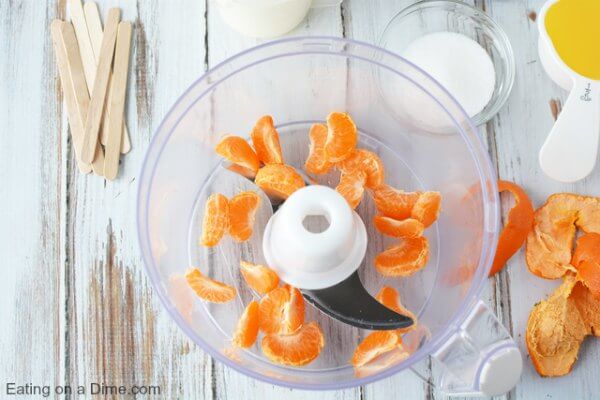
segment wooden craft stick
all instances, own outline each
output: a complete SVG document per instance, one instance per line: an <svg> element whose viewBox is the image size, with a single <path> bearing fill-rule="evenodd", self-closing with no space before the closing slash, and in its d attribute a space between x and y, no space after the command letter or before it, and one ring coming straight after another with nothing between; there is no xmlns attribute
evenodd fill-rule
<svg viewBox="0 0 600 400"><path fill-rule="evenodd" d="M62 43L66 53L67 64L76 104L78 117L81 121L82 128L87 117L89 108L90 98L86 88L82 59L81 59L74 28L70 23L63 23L60 27ZM99 143L97 143L94 153L93 159L91 163L94 173L103 176L104 153ZM82 148L80 143L78 148Z"/></svg>
<svg viewBox="0 0 600 400"><path fill-rule="evenodd" d="M57 64L66 105L67 115L70 127L70 131L74 149L76 161L80 172L86 174L92 170L91 165L84 163L79 156L80 146L83 136L83 123L79 116L72 83L68 68L66 52L63 46L61 27L64 21L56 19L51 22L51 33Z"/></svg>
<svg viewBox="0 0 600 400"><path fill-rule="evenodd" d="M100 16L97 4L93 1L88 1L83 5L85 17L94 53L94 55L98 55L100 51L103 33L103 30ZM108 117L110 100L112 95L112 70L109 77L106 101L104 108L100 137L100 140L103 145L106 145L106 141L108 130ZM123 130L121 148L121 153L124 154L128 153L131 149L131 144L127 127L124 119L123 126ZM97 57L95 61L97 63Z"/></svg>
<svg viewBox="0 0 600 400"><path fill-rule="evenodd" d="M105 100L109 75L115 48L115 44L120 16L120 11L117 7L109 10L98 61L95 79L85 126L82 149L82 159L86 162L92 162L95 154L99 131Z"/></svg>
<svg viewBox="0 0 600 400"><path fill-rule="evenodd" d="M127 85L127 77L129 65L129 57L131 37L131 25L128 21L119 23L116 43L113 76L113 95L109 105L110 109L108 125L108 134L106 148L106 156L104 166L104 174L106 178L110 180L115 179L118 173L121 142L124 105Z"/></svg>
<svg viewBox="0 0 600 400"><path fill-rule="evenodd" d="M96 73L96 65L92 45L88 31L87 25L81 0L68 0L68 4L71 17L71 21L75 30L75 33L80 52L87 85L88 94L91 95L93 87L94 80Z"/></svg>

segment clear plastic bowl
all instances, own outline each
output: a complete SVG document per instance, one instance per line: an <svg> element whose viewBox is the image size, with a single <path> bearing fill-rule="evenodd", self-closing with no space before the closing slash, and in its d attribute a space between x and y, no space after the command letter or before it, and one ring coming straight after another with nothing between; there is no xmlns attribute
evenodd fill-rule
<svg viewBox="0 0 600 400"><path fill-rule="evenodd" d="M413 366L431 354L464 383L446 377L443 385L449 391L481 391L482 360L489 360L490 349L515 345L502 328L480 304L478 299L492 262L499 223L497 187L492 165L473 125L455 100L423 71L398 56L380 48L364 43L329 37L297 37L267 43L241 53L221 63L197 80L175 103L153 137L142 168L139 186L137 218L140 247L150 279L170 315L186 334L214 358L251 377L284 386L309 389L337 389L359 385L381 379ZM348 362L358 342L369 332L333 320L307 304L307 320L317 320L323 329L327 343L320 357L306 367L289 367L272 364L260 352L260 340L249 350L232 350L230 343L232 330L246 303L254 296L243 283L238 270L239 258L261 262L261 232L271 213L266 197L259 213L252 241L239 245L226 238L219 246L208 250L197 244L204 200L214 190L230 195L244 188L255 188L251 182L228 171L213 148L227 132L247 137L255 121L264 114L272 115L280 132L285 160L301 170L308 151L308 129L313 122L322 122L332 110L346 111L352 116L360 132L360 146L379 153L385 163L388 183L406 190L437 190L443 194L443 210L437 223L426 231L432 247L429 264L420 272L406 279L384 278L375 272L371 260L391 241L373 233L364 263L359 270L364 284L373 295L385 284L399 288L404 305L417 314L420 328L403 336L411 356L371 371L356 371ZM455 128L453 135L431 135L399 120L383 103L394 104L404 93L398 92L383 94L377 87L378 78L391 83L399 81L424 91L416 82L429 81L427 94L435 101L435 112L445 115ZM204 273L238 287L239 298L227 304L207 304L196 297L186 285L183 275L191 264L200 268ZM368 195L358 210L368 226L374 212ZM335 185L336 176L324 176L321 183ZM470 337L468 347L455 344Z"/></svg>

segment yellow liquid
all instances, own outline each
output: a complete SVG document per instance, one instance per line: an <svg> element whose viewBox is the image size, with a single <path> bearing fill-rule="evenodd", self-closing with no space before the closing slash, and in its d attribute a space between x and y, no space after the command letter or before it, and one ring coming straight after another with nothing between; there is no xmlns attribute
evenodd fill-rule
<svg viewBox="0 0 600 400"><path fill-rule="evenodd" d="M600 0L560 0L549 8L544 21L546 29L556 51L565 64L578 74L594 80L600 80Z"/></svg>

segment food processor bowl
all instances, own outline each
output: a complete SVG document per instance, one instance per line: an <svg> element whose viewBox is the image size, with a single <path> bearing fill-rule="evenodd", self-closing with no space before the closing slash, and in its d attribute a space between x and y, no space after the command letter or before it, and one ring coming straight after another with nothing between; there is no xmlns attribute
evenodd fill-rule
<svg viewBox="0 0 600 400"><path fill-rule="evenodd" d="M521 359L517 346L491 312L479 301L493 258L500 223L496 179L489 159L474 126L456 101L423 71L393 53L365 43L330 37L294 37L267 43L245 51L217 65L190 86L164 118L150 144L140 175L137 214L139 240L148 275L170 316L190 338L214 358L247 375L273 384L302 389L340 389L369 383L408 369L416 369L431 357L440 367L434 382L446 393L495 394L511 389L520 375ZM260 341L246 350L231 347L231 335L246 303L258 297L245 284L239 272L239 259L263 264L262 235L273 212L267 197L249 180L231 172L213 149L226 133L248 138L255 120L266 114L272 115L280 135L285 161L301 171L309 149L308 130L313 123L323 122L330 111L349 112L360 134L358 146L379 154L386 168L386 183L404 190L437 190L443 195L442 211L437 222L425 232L430 244L430 259L426 267L408 278L382 277L373 266L373 258L394 241L373 230L374 205L367 194L357 210L369 232L366 256L358 271L367 290L374 296L384 284L398 289L404 305L418 316L418 328L403 335L408 358L388 360L378 367L360 371L348 364L356 346L370 331L353 327L331 318L307 303L306 320L319 322L327 342L318 359L304 367L292 367L273 364L260 351ZM214 191L230 196L242 190L257 190L263 198L250 241L240 244L228 238L212 249L198 245L205 200ZM388 106L401 100L403 92L381 92L377 87L379 79L421 91L434 100L435 111L451 122L455 132L436 136L400 121ZM203 302L187 287L183 274L191 266L238 289L238 298L224 305ZM335 187L339 176L334 172L317 178L319 184ZM428 81L427 91L418 82Z"/></svg>

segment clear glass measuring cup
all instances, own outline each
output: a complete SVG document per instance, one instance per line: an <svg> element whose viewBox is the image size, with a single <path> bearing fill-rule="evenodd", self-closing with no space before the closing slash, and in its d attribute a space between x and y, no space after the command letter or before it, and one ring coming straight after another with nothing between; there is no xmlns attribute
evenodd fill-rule
<svg viewBox="0 0 600 400"><path fill-rule="evenodd" d="M267 43L233 56L199 78L181 97L165 117L151 142L140 176L137 216L140 246L150 279L171 317L191 339L218 360L251 377L279 385L308 389L337 389L365 384L410 369L418 373L430 358L436 367L436 384L447 393L496 395L512 388L522 371L519 349L493 314L479 300L493 257L500 223L496 178L486 152L470 120L452 97L418 68L393 53L365 43L329 37L297 37ZM256 189L250 181L229 172L213 149L226 132L248 137L253 124L261 115L272 114L280 133L285 160L301 170L308 151L308 130L312 123L322 122L331 110L349 112L361 133L359 146L378 153L386 166L388 184L407 190L437 190L443 194L443 210L437 223L427 231L431 250L429 263L421 272L404 279L382 277L373 269L373 257L390 243L376 233L370 234L366 258L359 269L363 283L373 296L385 284L399 289L404 305L418 315L419 328L404 335L404 342L411 354L407 359L391 360L380 368L358 372L348 362L358 342L370 332L346 325L307 305L307 320L317 320L323 329L327 343L318 359L302 368L275 365L262 355L259 344L248 350L236 351L230 347L231 334L245 304L252 298L239 275L239 258L262 263L261 234L271 212L267 200L259 212L252 241L241 245L226 241L212 251L197 245L203 204L209 193L220 192L229 195L243 189ZM402 92L380 90L380 85L400 83L424 92L434 100L433 107L454 126L453 134L433 135L404 122L389 106L401 103ZM191 264L211 276L236 286L241 297L227 304L206 304L188 289L182 276ZM374 207L367 198L357 210L369 227ZM429 81L426 91L418 82Z"/></svg>

